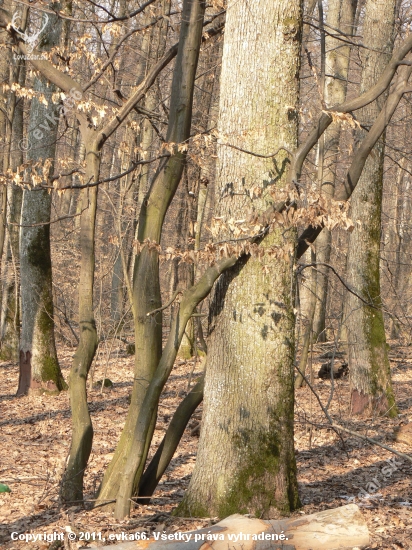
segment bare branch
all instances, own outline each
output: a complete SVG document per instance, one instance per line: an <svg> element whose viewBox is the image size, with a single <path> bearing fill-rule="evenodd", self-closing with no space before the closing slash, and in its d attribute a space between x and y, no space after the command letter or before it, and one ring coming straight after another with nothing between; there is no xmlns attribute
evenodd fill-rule
<svg viewBox="0 0 412 550"><path fill-rule="evenodd" d="M299 265L297 272L300 273L305 269L311 267L324 266L330 269L336 276L342 284L349 292L355 296L365 304L369 307L379 310L381 308L366 300L351 288L344 280L333 266L327 263L319 262L314 262L309 264L303 264Z"/></svg>
<svg viewBox="0 0 412 550"><path fill-rule="evenodd" d="M380 77L375 85L362 95L338 105L332 107L322 114L318 121L316 126L309 135L305 142L297 149L294 162L290 174L291 181L299 181L303 164L308 154L331 123L333 119L329 112L348 113L366 106L378 98L387 88L390 84L399 66L399 63L405 58L412 48L412 35L410 35L396 51L393 55L385 70Z"/></svg>
<svg viewBox="0 0 412 550"><path fill-rule="evenodd" d="M100 24L104 25L109 23L128 20L143 12L147 7L155 2L155 0L148 0L136 10L124 16L111 16L111 19L102 20L94 19L80 19L73 17L69 16L63 11L57 10L53 10L44 6L35 6L36 10L46 13L54 14L63 19L68 20L79 23L87 23ZM29 7L33 7L32 3L28 1L22 0L15 0L16 3ZM108 13L102 6L97 6L103 9Z"/></svg>
<svg viewBox="0 0 412 550"><path fill-rule="evenodd" d="M170 62L177 55L179 43L175 43L153 67L137 88L133 95L125 102L119 111L99 132L99 136L98 141L104 142L108 139L134 108L145 96L146 93L153 84L159 74ZM207 30L207 33L202 36L202 42L204 42L220 33L223 28L225 23L223 18L219 18L215 26ZM203 26L210 24L215 18L206 21Z"/></svg>
<svg viewBox="0 0 412 550"><path fill-rule="evenodd" d="M174 302L178 295L182 294L184 292L181 290L177 290L173 295L172 299L166 304L163 306L147 313L146 316L154 315L155 314L166 309Z"/></svg>
<svg viewBox="0 0 412 550"><path fill-rule="evenodd" d="M380 138L391 119L407 87L407 83L412 72L412 67L408 65L401 67L393 90L389 95L383 107L369 132L363 140L355 154L348 172L345 184L335 195L335 200L346 201L351 196L358 182L367 159L374 146ZM296 256L298 260L309 247L309 243L313 243L323 229L323 225L315 227L310 225L299 237Z"/></svg>

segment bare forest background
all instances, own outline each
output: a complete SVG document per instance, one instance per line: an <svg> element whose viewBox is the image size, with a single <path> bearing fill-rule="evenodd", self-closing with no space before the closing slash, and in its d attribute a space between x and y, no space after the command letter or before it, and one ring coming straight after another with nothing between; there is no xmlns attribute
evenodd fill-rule
<svg viewBox="0 0 412 550"><path fill-rule="evenodd" d="M0 469L1 535L7 548L24 548L10 541L10 531L106 529L173 530L208 526L234 513L270 518L323 510L354 502L365 512L371 538L368 548L409 548L411 531L412 402L411 398L412 294L412 169L411 138L412 6L409 0L149 0L142 2L131 0L1 0L0 5L0 320L1 426L5 429ZM29 464L38 462L44 471L27 478ZM378 473L389 459L392 468L380 484Z"/></svg>

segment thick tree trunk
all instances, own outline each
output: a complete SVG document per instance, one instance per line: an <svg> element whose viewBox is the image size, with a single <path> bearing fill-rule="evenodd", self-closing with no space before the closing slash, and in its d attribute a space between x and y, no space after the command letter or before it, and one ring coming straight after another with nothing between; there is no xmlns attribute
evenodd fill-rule
<svg viewBox="0 0 412 550"><path fill-rule="evenodd" d="M7 219L8 224L7 247L5 254L6 261L3 265L2 303L1 308L0 334L1 346L0 357L5 360L19 361L20 310L19 300L20 302L19 235L18 224L20 223L22 202L22 189L10 183L7 187L7 192L9 208Z"/></svg>
<svg viewBox="0 0 412 550"><path fill-rule="evenodd" d="M280 521L273 520L269 521L237 515L233 515L214 525L207 528L182 534L178 533L169 534L167 541L161 538L162 532L158 540L153 536L148 540L137 542L128 542L105 547L117 550L136 550L140 549L159 550L200 550L210 545L215 550L225 550L229 547L233 550L263 550L267 549L302 550L351 550L355 548L367 548L371 542L367 525L357 505L351 504L342 507L295 518L284 519Z"/></svg>
<svg viewBox="0 0 412 550"><path fill-rule="evenodd" d="M211 307L211 325L206 372L203 420L196 464L191 483L177 513L186 516L225 516L234 512L251 513L261 516L270 512L271 507L287 512L299 506L293 440L294 389L293 384L294 335L293 290L295 285L292 259L287 255L280 260L264 259L265 267L256 259L246 258L222 276L217 285ZM228 3L222 66L219 131L221 141L264 155L283 147L293 151L297 141L298 76L300 58L301 4L299 0L257 1L236 0ZM275 158L263 160L221 144L218 148L216 199L220 212L226 219L244 219L246 210L259 212L266 209L270 200L268 190L284 185L289 161L288 154L282 149ZM293 250L295 239L294 230L283 233L275 229L260 246L279 245ZM248 191L257 184L264 189L262 197L257 198Z"/></svg>
<svg viewBox="0 0 412 550"><path fill-rule="evenodd" d="M8 128L9 124L7 118L7 111L6 107L7 101L7 92L2 88L0 91L0 150L4 151L8 144ZM2 258L6 235L7 201L7 188L3 184L0 188L0 262ZM10 83L9 74L9 66L11 59L11 51L3 49L0 61L0 78L2 83ZM8 167L7 163L4 167L3 162L4 156L0 154L0 169L4 174ZM10 10L10 0L5 0L2 7L7 10Z"/></svg>
<svg viewBox="0 0 412 550"><path fill-rule="evenodd" d="M397 413L391 382L390 370L381 304L380 275L380 250L384 149L384 142L382 138L375 146L365 165L362 175L352 197L350 217L361 224L355 223L355 230L350 234L347 264L347 283L374 306L365 305L354 294L348 294L345 313L347 330L351 392L351 406L353 414L388 414L394 417ZM366 2L363 42L368 48L361 52L363 65L361 87L361 94L375 83L384 70L390 58L393 47L396 0L371 0ZM361 110L358 120L363 126L369 128L384 104L387 94L384 94L373 103ZM362 139L364 133L360 132L358 138Z"/></svg>
<svg viewBox="0 0 412 550"><path fill-rule="evenodd" d="M325 67L327 76L325 76L324 97L325 105L329 108L335 105L345 102L350 54L351 47L329 36L325 36L326 52ZM328 128L320 139L322 146L320 177L320 191L329 199L333 198L335 189L336 171L338 165L339 153L340 130L341 126L339 122L335 122ZM338 29L350 38L352 36L357 0L332 0L328 6L327 19L328 29ZM317 279L317 297L315 315L313 323L313 329L315 337L318 341L326 341L326 318L329 269L323 265L319 265ZM331 254L332 234L326 227L316 240L316 254L319 264L329 263Z"/></svg>
<svg viewBox="0 0 412 550"><path fill-rule="evenodd" d="M46 190L33 188L24 190L21 222L20 251L22 308L22 328L20 346L20 374L17 395L24 395L31 388L38 391L48 390L59 391L66 386L58 363L54 332L52 278L52 272L50 246L50 230L51 194ZM28 145L27 160L33 163L28 171L34 187L39 182L47 183L51 173L55 156L58 125L55 119L57 110L51 99L55 87L41 76L35 79L34 88L39 94L43 94L48 101L46 106L36 97L32 98L28 132ZM47 51L59 44L61 29L60 20L56 17L49 17L47 28L47 41L42 48Z"/></svg>
<svg viewBox="0 0 412 550"><path fill-rule="evenodd" d="M136 258L133 281L133 301L135 317L135 380L132 392L131 403L125 425L114 456L105 474L99 493L99 500L117 499L116 516L121 518L127 514L130 508L130 498L138 486L142 474L155 421L157 404L154 407L149 426L145 424L145 432L136 434L138 418L148 388L160 361L162 346L162 316L160 311L154 315L147 314L161 306L160 286L157 248L146 244ZM169 123L166 141L178 144L186 141L190 135L194 81L201 41L205 3L199 0L184 0L179 46L173 78ZM143 244L148 238L152 242L159 244L165 215L182 176L185 159L185 154L176 148L171 157L161 165L142 206L139 219L138 240ZM142 437L144 448L140 448Z"/></svg>
<svg viewBox="0 0 412 550"><path fill-rule="evenodd" d="M20 278L19 227L21 216L21 212L23 191L21 187L9 182L7 186L7 220L8 246L5 252L4 262L2 266L2 284L0 334L1 349L0 356L5 360L19 361L20 321ZM14 171L23 164L23 153L20 146L23 139L23 97L17 103L15 93L9 92L7 100L6 117L5 146L3 160L3 173L10 167ZM25 60L12 60L9 73L10 82L18 82L23 88L25 83Z"/></svg>

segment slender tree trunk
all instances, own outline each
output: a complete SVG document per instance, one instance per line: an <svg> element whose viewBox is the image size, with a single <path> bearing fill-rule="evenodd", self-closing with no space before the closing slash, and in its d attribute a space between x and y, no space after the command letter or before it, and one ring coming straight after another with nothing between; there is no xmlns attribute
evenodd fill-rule
<svg viewBox="0 0 412 550"><path fill-rule="evenodd" d="M194 217L196 214L194 201L195 197L188 194L188 170L193 167L188 166L185 173L182 184L177 194L176 198L181 206L178 210L175 233L175 239L176 246L182 250L193 249L193 245L189 245L189 239L194 237L193 231L194 223ZM190 288L194 283L194 264L182 263L175 259L172 267L173 275L171 278L170 299L179 287L180 290ZM194 324L193 319L190 319L186 327L179 350L178 355L184 359L189 359L193 356L194 350ZM173 305L171 309L173 318L179 305ZM198 178L192 176L191 181L198 183ZM197 189L194 189L193 194L197 196Z"/></svg>
<svg viewBox="0 0 412 550"><path fill-rule="evenodd" d="M78 143L76 149L76 158L78 165L85 161L86 150L84 140L82 133L80 133ZM74 195L73 198L76 205L75 212L76 215L75 220L75 225L76 229L80 229L81 221L82 201L81 199L82 195L80 192L78 195Z"/></svg>
<svg viewBox="0 0 412 550"><path fill-rule="evenodd" d="M216 287L211 308L203 419L196 465L188 490L178 510L179 515L225 517L235 512L267 515L273 507L287 513L299 506L293 436L294 390L294 279L292 253L276 260L264 259L265 266L254 258L246 259L221 276ZM237 0L228 3L221 80L219 131L221 141L261 154L270 154L281 146L293 151L297 142L299 73L301 34L301 4L298 0L256 1ZM218 151L216 198L220 214L226 218L243 219L247 210L261 211L266 209L270 200L268 195L252 199L247 190L256 185L273 190L285 182L289 160L287 151L281 150L275 159L264 160L220 144ZM295 234L293 230L283 233L275 229L260 246L277 245L294 248Z"/></svg>
<svg viewBox="0 0 412 550"><path fill-rule="evenodd" d="M150 67L155 64L165 50L168 30L167 18L170 12L170 8L171 4L170 0L162 0L162 10L165 15L165 19L154 28L150 34L148 33L143 36L142 45L142 58L147 62L140 64L137 77L137 84L142 80ZM138 192L136 210L135 239L138 239L138 229L140 212L145 197L149 190L149 186L150 180L153 170L152 164L142 165L137 184ZM142 155L150 156L155 152L156 135L151 122L148 117L143 117L141 124L141 134L136 140L136 145L141 148ZM159 102L159 88L151 87L148 91L144 99L144 108L150 112L155 110ZM134 266L135 256L134 249L132 249L130 265ZM157 39L158 47L150 47L155 45Z"/></svg>
<svg viewBox="0 0 412 550"><path fill-rule="evenodd" d="M42 76L35 78L34 89L48 99L48 104L44 105L37 96L32 99L28 132L28 145L27 160L32 162L31 177L33 188L24 190L21 222L20 251L22 308L22 328L20 346L20 374L17 395L22 395L28 392L30 388L40 391L46 390L59 391L66 387L58 362L54 334L52 277L52 270L50 248L50 230L51 194L46 190L33 187L38 183L47 183L52 172L55 155L58 124L55 120L57 110L51 99L55 88ZM59 43L61 35L61 27L59 18L50 16L42 48L47 52Z"/></svg>
<svg viewBox="0 0 412 550"><path fill-rule="evenodd" d="M7 113L7 93L2 88L0 91L0 108L0 150L3 151L7 148L8 139L7 132L8 128ZM7 188L3 184L0 188L0 262L2 258L6 234L7 202ZM9 66L11 58L11 51L3 49L0 61L0 81L3 83L10 83L9 74ZM3 165L4 155L0 155L0 168L4 174L6 168ZM10 10L9 0L4 1L4 9Z"/></svg>
<svg viewBox="0 0 412 550"><path fill-rule="evenodd" d="M148 72L165 52L168 27L167 17L170 12L170 0L162 0L162 12L166 17L151 28L150 32L145 33L142 39L141 54L137 71L137 85L141 82ZM127 246L135 233L137 239L137 222L132 224L128 223L125 232L125 240L122 251L119 244L117 259L114 267L112 281L113 296L112 309L116 312L118 321L121 317L122 309L117 306L117 311L114 307L124 295L124 284L127 276L131 281L130 268L126 271L123 264L122 256L127 248L130 252L129 256L128 267L131 267L134 250L133 246ZM137 195L137 204L134 205L136 220L137 220L143 200L148 190L149 176L152 165L148 164L142 166L139 175L133 183L126 200L132 208L133 196ZM152 155L153 141L157 138L148 116L140 117L141 133L132 132L133 138L128 140L132 147L137 145L144 154ZM149 112L155 111L158 101L158 92L151 86L144 99L144 108ZM147 24L153 19L151 12L144 18Z"/></svg>
<svg viewBox="0 0 412 550"><path fill-rule="evenodd" d="M329 36L326 36L326 55L325 64L326 74L331 76L325 76L324 99L327 108L344 102L346 98L347 81L351 47ZM320 162L320 181L321 191L329 200L334 197L336 174L339 157L340 123L335 122L328 128L320 139L322 151ZM328 6L327 19L328 29L337 29L346 34L348 38L352 37L357 0L332 0ZM327 337L325 324L327 304L329 269L323 265L318 265L317 296L315 315L313 323L314 337L319 341L326 341ZM316 254L319 264L329 263L331 254L332 236L331 232L325 228L316 240Z"/></svg>
<svg viewBox="0 0 412 550"><path fill-rule="evenodd" d="M207 196L207 186L202 185L202 167L195 164L189 164L186 171L185 183L180 190L180 202L183 206L178 209L178 225L179 230L176 234L177 244L182 249L200 249L200 236ZM212 109L214 97L213 92L215 80L214 75L210 72L214 65L216 50L221 52L220 42L211 51L203 69L205 73L199 84L198 98L196 103L199 107L200 112L194 114L194 123L198 132L204 132L211 127ZM189 288L194 284L196 268L194 264L181 263L177 266L172 293L178 288L183 289ZM179 351L179 356L187 359L193 356L195 348L195 322L193 318L188 322Z"/></svg>
<svg viewBox="0 0 412 550"><path fill-rule="evenodd" d="M129 411L121 438L111 463L105 474L99 493L99 500L117 499L115 513L118 518L124 517L130 510L130 498L137 488L142 474L156 418L156 406L142 434L137 423L146 392L158 366L161 355L162 341L162 316L160 311L154 315L147 314L161 306L158 255L157 248L146 244L136 258L133 282L133 295L135 318L135 340L136 344L135 367L135 378ZM194 82L201 41L205 3L199 0L185 0L183 4L182 19L178 52L173 76L168 129L166 141L178 144L186 141L190 135ZM159 244L165 215L182 176L186 153L179 151L177 147L171 157L162 163L143 203L140 214L138 240L143 245L148 238L152 242Z"/></svg>
<svg viewBox="0 0 412 550"><path fill-rule="evenodd" d="M391 283L394 294L395 302L393 306L396 314L399 310L398 306L401 301L403 282L402 271L403 273L401 256L403 246L404 232L403 228L404 224L404 219L408 217L408 188L410 184L409 178L405 186L403 184L406 174L405 170L407 162L407 158L403 157L400 162L396 179L394 192L395 194L395 216L390 228L389 238L390 248L389 252L393 259L393 266L391 270ZM399 322L395 319L397 318L392 316L390 326L390 338L395 339L399 338L400 328Z"/></svg>
<svg viewBox="0 0 412 550"><path fill-rule="evenodd" d="M68 215L72 214L73 200L75 190L65 190L60 199L60 203L59 208L61 216ZM72 154L74 159L76 158L79 145L80 136L80 132L78 127L73 127L71 131L71 135L70 139L71 143L70 147L73 152ZM64 178L63 181L65 185L70 185L71 181L74 185L76 178L76 174L72 174L72 175Z"/></svg>
<svg viewBox="0 0 412 550"><path fill-rule="evenodd" d="M9 360L18 361L19 355L20 315L20 309L19 305L20 293L19 244L19 233L18 226L21 217L22 197L22 189L10 183L7 188L9 208L8 211L8 226L6 260L4 264L2 301L1 314L1 348L0 357L4 360Z"/></svg>
<svg viewBox="0 0 412 550"><path fill-rule="evenodd" d="M317 272L315 267L312 266L310 276L309 295L308 316L308 321L303 340L301 356L299 363L299 371L295 380L295 389L301 388L304 384L304 379L303 375L305 374L309 353L310 346L313 341L314 334L313 331L313 321L316 307L317 289ZM311 263L316 263L316 253L311 249Z"/></svg>
<svg viewBox="0 0 412 550"><path fill-rule="evenodd" d="M130 220L125 219L125 203L132 203L133 190L129 184L131 182L127 176L116 182L118 199L116 204L116 208L113 212L115 234L118 241L116 248L116 254L113 268L111 288L111 318L113 325L113 329L117 331L122 318L125 293L125 284L123 264L124 264L124 251L130 249ZM124 150L119 163L115 163L114 158L112 163L115 173L123 172L127 169L130 163L130 155ZM133 142L129 136L128 128L126 128L124 138L125 143ZM128 276L127 269L126 276Z"/></svg>
<svg viewBox="0 0 412 550"><path fill-rule="evenodd" d="M348 344L351 393L351 406L353 414L388 414L394 417L397 413L391 381L381 302L380 278L380 254L384 142L381 137L367 160L361 177L352 197L350 217L361 224L355 223L355 229L350 235L347 265L347 283L374 306L365 305L354 294L348 294L346 304L346 320ZM363 43L367 48L362 51L363 71L362 69L361 94L378 80L392 54L396 0L368 0L366 4L363 37ZM363 127L369 128L384 104L387 94L383 94L374 103L370 104L359 113L359 120ZM362 138L364 133L360 132L358 138Z"/></svg>
<svg viewBox="0 0 412 550"><path fill-rule="evenodd" d="M192 415L203 399L204 381L203 375L188 394L179 405L170 423L165 435L156 452L145 471L139 486L139 496L147 497L152 496L160 480L174 455L185 429ZM148 504L147 499L142 499L141 503Z"/></svg>
<svg viewBox="0 0 412 550"><path fill-rule="evenodd" d="M72 436L69 459L63 479L62 490L62 496L65 501L75 501L83 499L83 484L84 472L87 465L91 450L93 435L93 429L87 403L87 395L86 386L87 378L98 344L93 305L94 272L95 264L95 226L97 202L97 186L82 191L82 210L80 230L80 244L81 256L79 290L80 341L74 357L69 380L70 394L70 402L72 414ZM98 181L100 169L100 149L91 137L86 143L86 181Z"/></svg>

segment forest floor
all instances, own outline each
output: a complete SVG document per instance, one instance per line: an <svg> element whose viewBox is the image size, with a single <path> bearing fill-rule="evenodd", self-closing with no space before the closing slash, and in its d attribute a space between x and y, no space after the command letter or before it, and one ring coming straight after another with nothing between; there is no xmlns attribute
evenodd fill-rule
<svg viewBox="0 0 412 550"><path fill-rule="evenodd" d="M71 427L68 393L64 392L57 396L15 398L18 379L17 365L3 362L0 366L0 482L8 485L12 493L0 493L0 549L50 549L52 543L16 541L11 540L12 533L66 533L72 531L80 538L82 533L99 533L107 539L109 534L162 531L185 531L210 525L218 519L172 518L171 513L181 498L188 484L195 461L198 438L196 427L201 417L201 406L190 421L178 450L149 505L136 507L126 522L115 521L111 514L101 509L86 509L76 503L67 509L59 506L59 483L69 448ZM334 431L327 427L328 423L314 395L306 387L297 391L296 406L296 452L300 495L303 507L293 515L308 514L354 502L361 507L372 537L371 548L388 549L412 549L412 464L397 457L390 475L382 471L394 454L361 439L342 433L344 444ZM94 381L102 380L105 374L114 384L112 388L89 390L89 399L94 431L93 451L85 477L85 498L90 506L96 489L118 441L127 411L133 368L133 358L117 350L108 360L100 355L95 367ZM400 415L396 419L378 418L364 420L350 417L348 382L346 378L335 380L332 393L330 380L324 381L316 377L320 364L326 360L318 357L326 348L318 347L313 356L314 388L325 406L332 395L328 412L335 422L410 455L412 446L393 441L396 427L412 421L412 347L393 347L391 353L392 372ZM187 389L189 376L194 367L193 362L177 361L162 397L154 439L155 443L160 442L173 412ZM63 372L67 380L73 350L64 350L59 354ZM87 541L65 542L67 548L73 549L97 546L99 541ZM200 374L201 366L198 359L193 378ZM363 488L370 495L359 494Z"/></svg>

